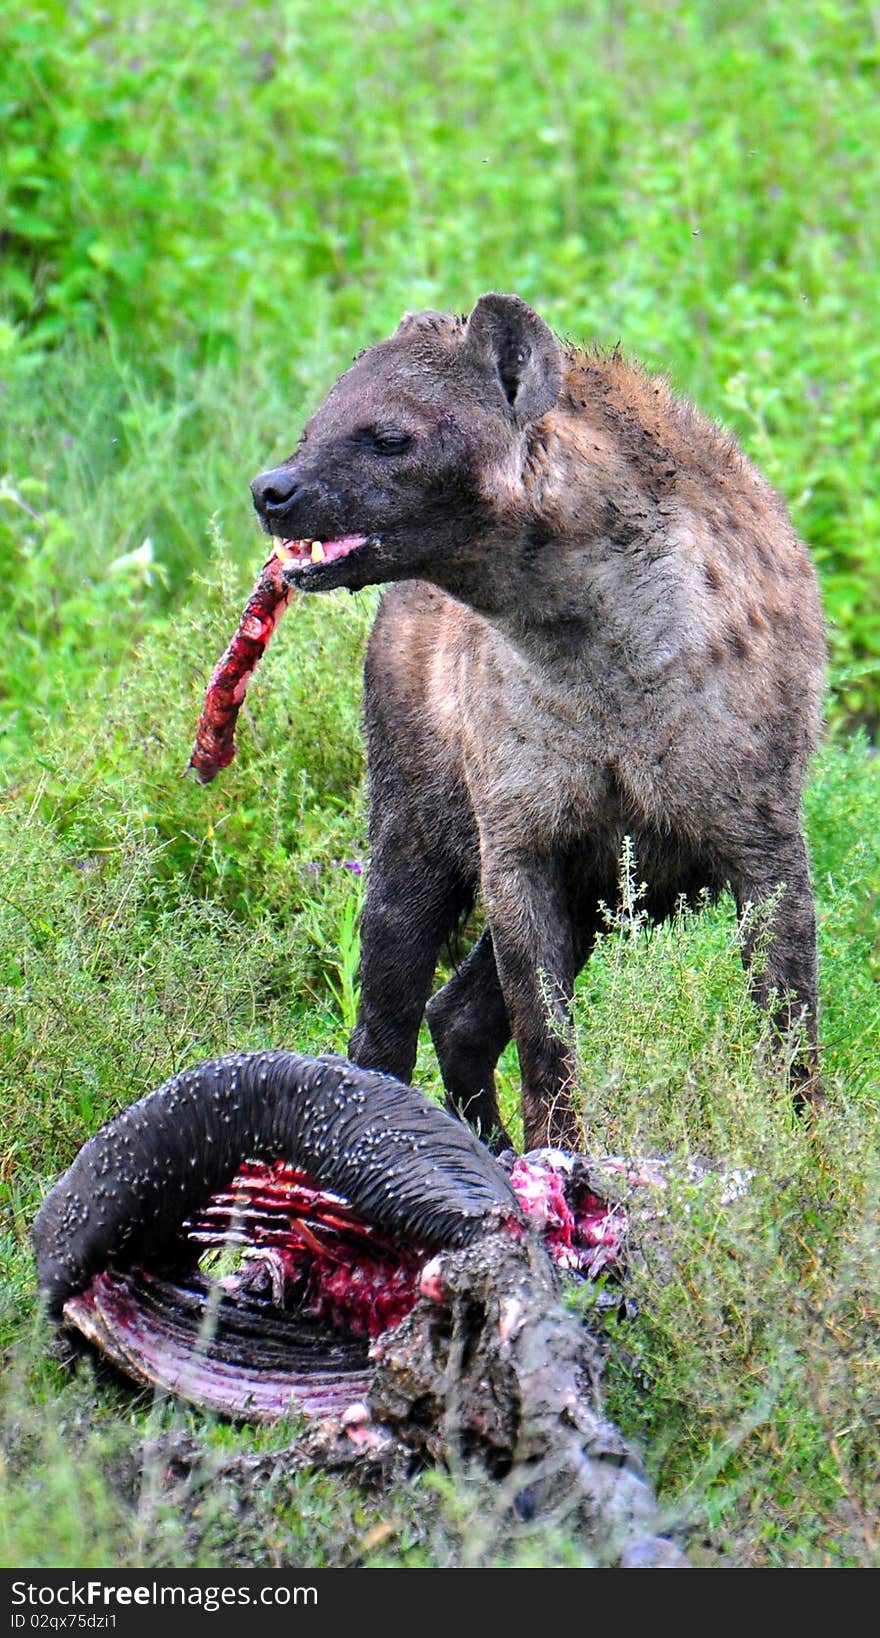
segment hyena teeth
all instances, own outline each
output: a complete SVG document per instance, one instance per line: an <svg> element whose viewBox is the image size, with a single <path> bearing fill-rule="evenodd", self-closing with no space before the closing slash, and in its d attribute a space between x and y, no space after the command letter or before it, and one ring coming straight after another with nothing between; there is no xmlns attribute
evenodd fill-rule
<svg viewBox="0 0 880 1638"><path fill-rule="evenodd" d="M320 540L314 540L311 545L311 559L312 563L318 563L324 561L325 553L323 545Z"/></svg>

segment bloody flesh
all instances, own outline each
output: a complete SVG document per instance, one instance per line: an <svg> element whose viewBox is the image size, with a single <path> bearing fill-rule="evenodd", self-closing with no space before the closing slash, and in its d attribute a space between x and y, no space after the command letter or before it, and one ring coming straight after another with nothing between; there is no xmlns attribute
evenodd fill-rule
<svg viewBox="0 0 880 1638"><path fill-rule="evenodd" d="M398 1323L413 1306L418 1294L418 1277L428 1252L384 1234L362 1217L344 1198L317 1188L305 1173L284 1162L245 1162L227 1191L214 1195L206 1208L185 1226L188 1239L208 1248L240 1244L244 1249L240 1270L221 1279L221 1285L230 1297L244 1289L265 1295L276 1306L322 1320L347 1333L374 1337Z"/></svg>
<svg viewBox="0 0 880 1638"><path fill-rule="evenodd" d="M214 1195L204 1210L184 1226L189 1239L205 1247L239 1245L244 1249L241 1269L220 1282L231 1297L243 1289L260 1293L278 1307L329 1322L335 1329L375 1337L398 1324L416 1303L428 1250L384 1233L361 1216L346 1199L316 1187L307 1175L284 1161L244 1163L228 1190ZM525 1214L539 1225L550 1257L562 1270L594 1278L604 1269L620 1274L628 1227L627 1214L592 1192L576 1189L567 1197L565 1171L556 1169L551 1156L519 1157L511 1172L511 1185Z"/></svg>
<svg viewBox="0 0 880 1638"><path fill-rule="evenodd" d="M137 1268L129 1275L112 1268L95 1276L86 1290L68 1301L64 1316L98 1344L126 1373L238 1415L251 1388L255 1415L279 1414L286 1395L293 1394L301 1409L326 1408L326 1392L362 1398L363 1380L342 1381L346 1370L363 1371L364 1358L335 1362L320 1392L284 1327L291 1321L304 1326L320 1350L334 1351L333 1337L372 1340L399 1325L430 1286L431 1248L371 1223L344 1197L317 1186L305 1171L283 1160L244 1162L226 1189L214 1193L204 1207L181 1225L182 1243L197 1250L202 1271L184 1272L189 1259L159 1271ZM628 1223L626 1213L590 1191L566 1187L565 1170L549 1152L516 1159L510 1181L524 1213L539 1227L550 1258L564 1271L593 1279L602 1270L621 1274ZM212 1383L208 1362L202 1360L190 1382L192 1337L187 1335L185 1312L194 1310L193 1336L197 1337L213 1277L221 1304L213 1322L219 1326L217 1365L224 1380ZM246 1328L230 1358L227 1332L230 1322ZM213 1259L232 1255L236 1266L225 1272ZM311 1373L326 1374L329 1361L316 1357ZM513 1220L508 1229L515 1238L521 1232Z"/></svg>
<svg viewBox="0 0 880 1638"><path fill-rule="evenodd" d="M316 1180L306 1168L283 1159L241 1161L231 1179L185 1219L162 1257L119 1267L111 1261L64 1304L64 1319L127 1377L223 1415L273 1421L293 1408L309 1418L340 1417L347 1441L375 1441L379 1436L369 1413L376 1350L389 1335L402 1335L421 1302L446 1303L444 1254L422 1235L387 1223L381 1209L373 1216ZM523 1217L502 1211L485 1217L512 1246L523 1244L524 1218L536 1228L552 1263L571 1278L623 1277L627 1260L628 1213L620 1201L614 1203L596 1168L558 1151L546 1150L508 1159L510 1185ZM621 1171L632 1185L662 1182L607 1158L609 1172ZM501 1342L521 1313L520 1303L504 1308Z"/></svg>
<svg viewBox="0 0 880 1638"><path fill-rule="evenodd" d="M629 1226L628 1214L621 1207L589 1188L573 1185L567 1176L566 1157L545 1150L517 1159L510 1172L511 1185L524 1214L539 1226L550 1258L563 1271L594 1279L604 1271L620 1276L624 1267Z"/></svg>
<svg viewBox="0 0 880 1638"><path fill-rule="evenodd" d="M207 785L235 756L235 725L250 679L291 599L294 590L283 581L284 565L277 546L261 570L241 617L236 633L215 668L208 687L192 753L186 769L193 769L200 783Z"/></svg>

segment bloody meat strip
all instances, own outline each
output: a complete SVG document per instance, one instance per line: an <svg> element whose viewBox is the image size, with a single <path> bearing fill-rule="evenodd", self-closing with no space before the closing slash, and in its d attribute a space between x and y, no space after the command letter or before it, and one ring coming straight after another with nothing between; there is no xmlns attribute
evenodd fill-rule
<svg viewBox="0 0 880 1638"><path fill-rule="evenodd" d="M350 1334L376 1336L400 1321L417 1301L419 1276L428 1252L380 1230L360 1215L346 1199L316 1186L307 1174L284 1161L244 1163L227 1189L214 1194L207 1205L184 1225L189 1240L209 1248L236 1245L246 1248L242 1269L222 1282L229 1297L250 1289L271 1288L273 1302L323 1319Z"/></svg>
<svg viewBox="0 0 880 1638"><path fill-rule="evenodd" d="M200 784L210 783L219 771L231 762L235 754L235 725L250 679L291 599L294 590L283 582L284 564L277 547L261 570L241 617L236 633L215 668L208 687L192 753L185 771L193 770Z"/></svg>

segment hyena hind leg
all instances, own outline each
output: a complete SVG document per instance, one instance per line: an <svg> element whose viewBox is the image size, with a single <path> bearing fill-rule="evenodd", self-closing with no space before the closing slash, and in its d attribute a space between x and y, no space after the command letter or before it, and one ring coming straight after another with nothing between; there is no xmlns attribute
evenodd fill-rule
<svg viewBox="0 0 880 1638"><path fill-rule="evenodd" d="M491 931L485 930L463 963L427 1005L427 1021L439 1063L449 1107L475 1128L489 1148L497 1153L512 1146L500 1116L494 1077L495 1066L512 1033L496 967Z"/></svg>
<svg viewBox="0 0 880 1638"><path fill-rule="evenodd" d="M759 913L747 928L743 954L755 999L767 1010L773 1001L773 1024L783 1046L789 1046L794 1035L800 1035L801 1045L791 1065L790 1076L795 1103L800 1108L820 1105L825 1099L819 1071L816 921L812 886L804 838L798 833L781 841L762 837L746 864L741 862L732 882L738 913L743 917L748 905L756 909L774 899L769 929Z"/></svg>

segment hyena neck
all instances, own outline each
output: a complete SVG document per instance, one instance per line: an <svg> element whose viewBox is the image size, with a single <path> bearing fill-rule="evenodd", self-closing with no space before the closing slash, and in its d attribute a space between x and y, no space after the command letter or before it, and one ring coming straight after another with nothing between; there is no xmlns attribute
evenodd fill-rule
<svg viewBox="0 0 880 1638"><path fill-rule="evenodd" d="M675 521L652 512L638 521L630 519L625 532L595 534L572 532L560 535L536 528L525 542L499 542L480 562L461 564L454 580L440 587L479 615L525 659L543 673L563 680L581 678L585 671L610 667L651 684L667 676L680 656L693 623L683 617L690 600L680 561L672 549Z"/></svg>
<svg viewBox="0 0 880 1638"><path fill-rule="evenodd" d="M629 427L623 417L611 428L600 424L598 416L562 408L544 419L508 457L485 475L481 524L468 530L472 541L431 564L439 586L487 620L521 651L543 664L568 666L579 651L615 648L638 673L655 674L678 648L669 631L682 605L674 584L681 571L675 547L687 523L670 469L656 482L653 466L635 458L619 426Z"/></svg>

